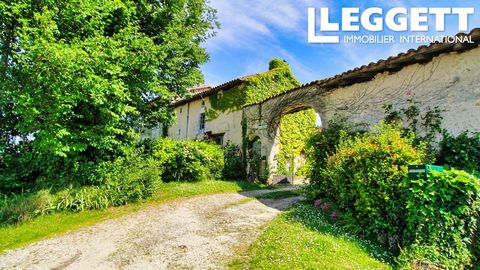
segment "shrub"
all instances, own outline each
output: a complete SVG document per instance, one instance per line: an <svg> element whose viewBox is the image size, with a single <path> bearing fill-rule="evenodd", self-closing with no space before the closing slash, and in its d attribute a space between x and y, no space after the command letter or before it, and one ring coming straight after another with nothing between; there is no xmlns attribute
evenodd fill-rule
<svg viewBox="0 0 480 270"><path fill-rule="evenodd" d="M161 176L164 171L162 167L151 157L144 157L135 153L126 157L118 158L113 162L105 163L101 171L100 186L106 190L111 201L112 205L121 205L130 202L140 201L149 197L158 190L158 186L161 182Z"/></svg>
<svg viewBox="0 0 480 270"><path fill-rule="evenodd" d="M59 192L55 195L54 208L59 211L65 210L78 211L106 208L110 206L116 206L139 201L146 199L158 190L158 185L161 181L160 176L162 172L161 168L156 161L151 158L141 156L136 152L131 152L127 156L118 158L111 162L102 162L97 170L98 179L91 185L76 187L69 187Z"/></svg>
<svg viewBox="0 0 480 270"><path fill-rule="evenodd" d="M142 144L139 150L126 151L126 155L118 158L113 161L105 161L98 164L93 164L88 171L94 171L83 178L75 181L76 185L58 185L52 184L48 190L32 191L24 195L17 195L13 194L11 198L6 198L0 206L0 222L7 223L15 223L25 221L38 215L54 211L79 211L105 208L143 200L148 198L156 191L163 178L167 181L197 181L207 179L221 179L224 168L223 150L219 147L205 142L177 141L166 139L161 139ZM46 181L42 183L37 183L37 188L48 185L51 181Z"/></svg>
<svg viewBox="0 0 480 270"><path fill-rule="evenodd" d="M405 135L405 131L394 126L381 124L367 134L340 140L333 154L326 158L324 168L317 169L318 173L313 175L309 191L312 196L333 199L343 212L339 220L365 237L376 238L393 249L402 247L398 260L399 266L408 269L463 269L479 263L479 245L480 179L465 172L452 169L441 173L433 172L427 179L409 180L406 167L411 164L423 164L428 156L425 144L418 145L414 134Z"/></svg>
<svg viewBox="0 0 480 270"><path fill-rule="evenodd" d="M0 206L0 222L10 224L16 223L23 222L32 218L36 216L44 214L48 212L52 209L52 201L53 199L48 190L41 190L35 193L16 195L14 195L10 198L5 198L3 202Z"/></svg>
<svg viewBox="0 0 480 270"><path fill-rule="evenodd" d="M407 138L402 136L401 130L391 125L382 124L373 128L369 133L341 141L337 148L335 153L327 158L325 168L320 168L316 174L312 174L311 183L309 190L312 195L331 198L338 203L339 207L346 212L345 217L351 217L351 222L357 225L359 229L365 236L380 237L383 243L388 243L392 246L397 243L404 222L402 194L403 189L402 184L407 178L407 165L412 164L422 164L426 155L424 149L417 149L412 145L415 138L413 134ZM317 151L326 151L321 148Z"/></svg>
<svg viewBox="0 0 480 270"><path fill-rule="evenodd" d="M227 143L223 150L224 150L224 160L223 179L230 180L246 180L246 170L244 162L242 153L239 147L231 143Z"/></svg>
<svg viewBox="0 0 480 270"><path fill-rule="evenodd" d="M206 142L192 141L183 141L168 139L161 139L154 141L151 154L161 168L163 172L161 176L162 180L166 182L177 181L182 181L191 182L204 180L221 179L224 166L224 153L220 147Z"/></svg>
<svg viewBox="0 0 480 270"><path fill-rule="evenodd" d="M348 122L345 117L339 116L337 115L334 119L330 120L322 131L313 133L308 139L306 143L307 165L307 174L310 179L320 179L321 177L322 171L325 167L327 163L327 159L330 155L334 154L339 143L342 141L355 136L358 132L354 131L355 127L352 123Z"/></svg>
<svg viewBox="0 0 480 270"><path fill-rule="evenodd" d="M466 131L455 137L449 134L444 134L444 139L440 143L440 151L438 159L438 162L442 164L446 164L456 168L465 170L469 172L473 172L480 173L480 133L475 133L471 134Z"/></svg>
<svg viewBox="0 0 480 270"><path fill-rule="evenodd" d="M477 223L480 206L480 179L465 172L452 169L444 172L433 172L428 178L409 181L406 182L406 208L407 224L403 239L405 249L400 256L399 260L404 267L411 268L421 263L445 267L449 269L460 269L471 265L474 258L474 251L475 237L478 233Z"/></svg>
<svg viewBox="0 0 480 270"><path fill-rule="evenodd" d="M71 186L60 190L55 193L49 190L42 190L24 195L17 195L13 194L11 198L5 199L4 203L0 207L0 221L8 224L23 222L36 216L54 211L79 211L106 208L110 206L116 206L125 204L131 202L136 202L150 197L154 192L158 190L158 185L161 181L160 177L161 173L160 167L154 159L143 157L134 152L126 156L118 158L114 161L99 164L96 174L98 177L92 185L80 186Z"/></svg>

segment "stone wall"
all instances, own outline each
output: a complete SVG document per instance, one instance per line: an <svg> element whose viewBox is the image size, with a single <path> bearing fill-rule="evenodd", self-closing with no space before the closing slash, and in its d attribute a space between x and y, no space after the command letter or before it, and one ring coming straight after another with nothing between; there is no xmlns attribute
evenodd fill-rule
<svg viewBox="0 0 480 270"><path fill-rule="evenodd" d="M398 109L408 107L408 99L413 98L421 103L419 106L422 111L426 111L430 108L437 106L445 110L443 114L443 127L455 135L465 130L474 131L480 131L480 47L461 53L455 52L439 55L426 64L415 64L407 66L396 72L386 72L377 74L374 78L368 81L327 90L315 84L292 91L268 100L262 103L245 108L245 114L248 121L248 129L247 134L255 134L261 137L262 145L262 153L266 158L275 174L275 157L278 153L279 142L278 125L282 115L308 108L313 108L321 115L323 124L327 122L337 113L347 116L352 122L374 124L383 119L385 115L383 105L391 104Z"/></svg>

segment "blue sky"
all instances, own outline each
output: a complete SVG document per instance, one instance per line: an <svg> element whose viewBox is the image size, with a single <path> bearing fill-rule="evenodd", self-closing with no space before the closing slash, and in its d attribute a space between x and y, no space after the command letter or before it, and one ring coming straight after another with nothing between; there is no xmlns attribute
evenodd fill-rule
<svg viewBox="0 0 480 270"><path fill-rule="evenodd" d="M263 72L268 69L268 62L274 58L280 58L286 60L301 83L306 83L335 75L356 67L403 52L421 45L416 43L398 44L308 44L307 39L307 11L308 7L320 8L327 7L331 9L331 20L336 22L340 21L341 7L358 7L362 9L370 7L380 7L386 9L394 7L475 7L475 15L469 17L469 30L480 26L480 1L476 0L453 1L439 0L418 1L400 0L345 1L325 0L318 1L310 0L211 0L209 4L217 10L221 27L215 37L207 41L204 45L210 55L210 61L202 66L206 84L214 86L242 76ZM455 34L458 30L457 19L453 16L447 22L446 33L435 33L432 26L430 34ZM372 33L360 32L360 34L388 35L393 33L387 31Z"/></svg>

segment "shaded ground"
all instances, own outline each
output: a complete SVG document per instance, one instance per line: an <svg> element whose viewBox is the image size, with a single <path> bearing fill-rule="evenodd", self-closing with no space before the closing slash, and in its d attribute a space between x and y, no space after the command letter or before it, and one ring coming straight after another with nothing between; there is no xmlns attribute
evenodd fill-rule
<svg viewBox="0 0 480 270"><path fill-rule="evenodd" d="M6 252L0 259L0 269L222 269L227 267L229 260L238 246L247 246L259 235L261 225L274 218L281 211L303 198L299 196L279 199L265 199L255 200L250 197L274 191L281 191L277 189L238 193L221 194L198 197L148 208L139 212L104 222L88 228L36 243L21 249Z"/></svg>

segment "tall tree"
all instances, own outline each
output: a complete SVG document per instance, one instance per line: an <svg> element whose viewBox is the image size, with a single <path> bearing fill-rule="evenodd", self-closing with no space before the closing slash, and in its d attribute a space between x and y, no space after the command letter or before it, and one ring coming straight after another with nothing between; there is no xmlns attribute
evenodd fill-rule
<svg viewBox="0 0 480 270"><path fill-rule="evenodd" d="M98 161L111 159L123 152L134 141L133 130L140 123L145 124L168 123L173 118L169 103L173 96L185 94L185 89L204 81L198 66L208 60L208 56L201 44L214 34L217 25L215 11L202 0L1 0L0 5L0 141L0 176L12 175L12 160L23 159L32 169L19 175L19 171L14 169L15 178L28 179L54 171L61 166L67 171L75 170Z"/></svg>

